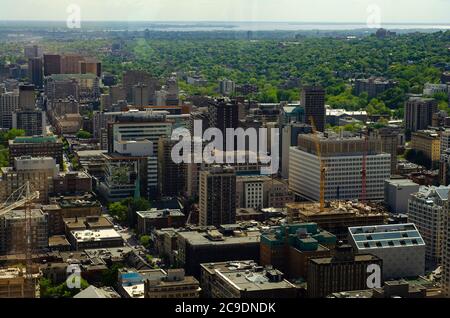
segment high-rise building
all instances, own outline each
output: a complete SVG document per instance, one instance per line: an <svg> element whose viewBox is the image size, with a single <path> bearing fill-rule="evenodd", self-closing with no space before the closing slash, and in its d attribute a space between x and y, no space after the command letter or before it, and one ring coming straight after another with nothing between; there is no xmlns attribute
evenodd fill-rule
<svg viewBox="0 0 450 318"><path fill-rule="evenodd" d="M102 69L101 64L102 63L97 60L92 58L85 58L84 60L79 62L80 64L80 73L82 74L86 74L91 73L89 74L94 74L98 77L101 77Z"/></svg>
<svg viewBox="0 0 450 318"><path fill-rule="evenodd" d="M235 223L236 217L236 173L233 168L224 166L212 166L211 168L200 172L200 178L199 195L200 225L213 225L218 226L222 224L231 224Z"/></svg>
<svg viewBox="0 0 450 318"><path fill-rule="evenodd" d="M140 83L148 86L149 94L148 96L149 98L147 105L152 105L154 102L156 92L159 88L159 83L157 79L152 77L149 73L141 71L126 71L123 76L123 86L126 92L127 101L131 103L134 102L133 95L133 87Z"/></svg>
<svg viewBox="0 0 450 318"><path fill-rule="evenodd" d="M44 76L49 76L55 74L61 74L61 55L57 54L44 54Z"/></svg>
<svg viewBox="0 0 450 318"><path fill-rule="evenodd" d="M356 255L350 245L341 245L336 248L334 255L330 257L316 258L309 260L307 280L307 289L308 297L313 298L319 298L326 297L333 293L345 291L364 290L368 288L367 281L371 272L368 272L369 266L374 265L379 266L382 272L383 262L380 258L371 254L362 254Z"/></svg>
<svg viewBox="0 0 450 318"><path fill-rule="evenodd" d="M25 58L31 58L42 57L42 48L41 48L37 45L27 45L29 46L25 46L24 51Z"/></svg>
<svg viewBox="0 0 450 318"><path fill-rule="evenodd" d="M291 147L297 146L298 140L298 136L301 134L308 134L312 133L312 127L303 123L292 122L286 124L282 129L280 139L281 145L281 176L287 179L289 176L289 155Z"/></svg>
<svg viewBox="0 0 450 318"><path fill-rule="evenodd" d="M448 203L448 195L450 191L450 187L433 187L421 187L419 191L411 195L408 202L408 221L414 224L419 232L420 232L426 245L425 250L427 263L432 266L440 264L443 249L446 245L444 238L445 231L444 227L445 221L446 206Z"/></svg>
<svg viewBox="0 0 450 318"><path fill-rule="evenodd" d="M158 173L159 193L163 196L178 196L184 193L186 190L185 184L186 180L186 164L182 163L175 163L171 156L172 147L178 142L165 137L160 137L158 144Z"/></svg>
<svg viewBox="0 0 450 318"><path fill-rule="evenodd" d="M54 158L48 157L36 157L25 156L15 158L13 167L5 167L1 169L0 188L0 199L2 203L16 190L28 181L30 182L30 187L31 191L39 191L40 195L38 201L42 203L47 203L49 194L53 192L53 178L57 176L59 168Z"/></svg>
<svg viewBox="0 0 450 318"><path fill-rule="evenodd" d="M365 92L368 94L369 99L374 98L385 91L394 87L396 83L392 81L386 80L382 78L372 78L366 79L357 79L355 83L355 92L358 96Z"/></svg>
<svg viewBox="0 0 450 318"><path fill-rule="evenodd" d="M219 82L219 91L222 95L227 96L233 95L235 93L236 87L235 82L226 79Z"/></svg>
<svg viewBox="0 0 450 318"><path fill-rule="evenodd" d="M9 152L10 164L13 165L15 158L24 156L41 157L51 157L55 159L58 164L62 167L63 163L63 142L55 136L33 136L31 137L17 137L13 140L9 140Z"/></svg>
<svg viewBox="0 0 450 318"><path fill-rule="evenodd" d="M239 125L238 118L239 110L239 106L237 100L218 99L211 102L209 106L209 127L216 128L222 131L223 135L226 136L226 129L231 128L236 129Z"/></svg>
<svg viewBox="0 0 450 318"><path fill-rule="evenodd" d="M23 254L26 249L26 221L25 210L13 210L4 215L0 219L0 255L11 254ZM34 253L41 252L48 248L48 224L47 215L40 209L31 209L31 246Z"/></svg>
<svg viewBox="0 0 450 318"><path fill-rule="evenodd" d="M35 110L33 111L17 111L12 114L12 128L24 130L26 136L46 135L46 116L44 111Z"/></svg>
<svg viewBox="0 0 450 318"><path fill-rule="evenodd" d="M20 85L19 88L19 109L22 111L31 111L35 110L36 106L36 97L35 86L33 85Z"/></svg>
<svg viewBox="0 0 450 318"><path fill-rule="evenodd" d="M318 131L324 132L325 128L326 115L325 100L325 91L322 87L309 86L303 88L301 94L301 104L305 110L305 115L306 123L311 124L311 116L314 121L315 126Z"/></svg>
<svg viewBox="0 0 450 318"><path fill-rule="evenodd" d="M369 138L373 138L377 139L381 141L382 151L391 155L391 174L395 174L397 171L397 165L398 161L397 157L398 151L399 146L404 145L405 141L404 133L402 128L397 126L387 126L382 128L369 131Z"/></svg>
<svg viewBox="0 0 450 318"><path fill-rule="evenodd" d="M19 94L12 92L8 92L6 93L0 94L0 127L6 129L12 129L12 113L18 111L19 107Z"/></svg>
<svg viewBox="0 0 450 318"><path fill-rule="evenodd" d="M342 138L336 135L320 136L318 142L313 134L299 135L297 147L291 147L289 159L289 183L291 190L301 196L318 202L320 198L321 170L320 160L317 152L316 145L317 141L321 149L321 160L326 168L325 179L325 200L346 200L363 199L363 185L361 173L363 169L364 155L366 159L366 186L365 199L379 201L384 200L384 181L390 177L391 167L391 159L390 154L383 153L381 149L381 141L373 139L365 140L364 138L356 137Z"/></svg>
<svg viewBox="0 0 450 318"><path fill-rule="evenodd" d="M432 123L433 114L438 111L438 106L437 101L431 98L415 97L410 97L405 106L405 128L411 132L415 132L419 130L424 130L428 128Z"/></svg>
<svg viewBox="0 0 450 318"><path fill-rule="evenodd" d="M133 86L133 104L138 107L148 106L149 102L149 89L147 85L140 83L138 84Z"/></svg>
<svg viewBox="0 0 450 318"><path fill-rule="evenodd" d="M436 165L440 161L441 153L440 154L441 148L441 139L437 131L431 130L423 130L421 131L417 131L412 133L411 142L411 148L415 150L418 153L422 153L426 159L428 159L432 165Z"/></svg>
<svg viewBox="0 0 450 318"><path fill-rule="evenodd" d="M61 73L64 74L79 74L81 73L80 66L80 62L84 61L84 57L80 55L76 54L66 54L61 57Z"/></svg>
<svg viewBox="0 0 450 318"><path fill-rule="evenodd" d="M35 57L37 58L30 58L28 62L29 81L38 89L43 88L43 62L42 58Z"/></svg>

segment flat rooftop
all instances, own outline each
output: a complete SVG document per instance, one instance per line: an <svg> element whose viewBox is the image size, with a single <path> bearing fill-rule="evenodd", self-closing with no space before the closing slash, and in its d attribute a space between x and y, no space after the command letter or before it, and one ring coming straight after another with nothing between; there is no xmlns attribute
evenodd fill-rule
<svg viewBox="0 0 450 318"><path fill-rule="evenodd" d="M169 216L174 217L184 217L184 214L178 209L165 209L161 210L153 209L152 210L144 211L140 211L136 212L140 217L148 219L157 219L164 218Z"/></svg>
<svg viewBox="0 0 450 318"><path fill-rule="evenodd" d="M377 261L380 259L379 258L373 255L369 254L358 254L354 255L354 260L356 263L361 262ZM325 257L323 258L314 258L310 260L312 262L318 264L329 264L333 263L334 258L332 257Z"/></svg>
<svg viewBox="0 0 450 318"><path fill-rule="evenodd" d="M327 215L353 215L356 217L379 216L383 215L387 216L387 212L382 206L376 205L369 205L361 203L352 202L348 201L334 201L330 202L327 202L328 206L326 205L323 212L320 211L320 203L287 203L285 208L296 210L302 215L306 216Z"/></svg>
<svg viewBox="0 0 450 318"><path fill-rule="evenodd" d="M379 226L352 227L348 229L351 237L359 250L367 250L385 248L420 246L426 246L419 232L414 224L409 223L407 224L379 225Z"/></svg>
<svg viewBox="0 0 450 318"><path fill-rule="evenodd" d="M206 245L204 246L211 245L222 246L229 245L250 243L259 244L261 232L259 231L248 231L236 233L234 236L225 236L217 231L211 231L209 236L207 232L189 231L184 231L178 232L178 235L182 237L192 245Z"/></svg>
<svg viewBox="0 0 450 318"><path fill-rule="evenodd" d="M122 239L121 235L115 230L113 229L96 229L94 230L89 230L71 231L71 234L76 238L77 242L83 242L96 241L109 240Z"/></svg>

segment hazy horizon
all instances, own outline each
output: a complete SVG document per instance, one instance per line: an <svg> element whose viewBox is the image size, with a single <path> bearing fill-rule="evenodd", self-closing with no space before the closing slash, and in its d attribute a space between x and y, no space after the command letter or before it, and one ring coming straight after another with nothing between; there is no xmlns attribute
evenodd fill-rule
<svg viewBox="0 0 450 318"><path fill-rule="evenodd" d="M249 0L123 0L21 0L19 5L17 0L0 0L0 21L30 21L55 22L66 21L71 12L67 10L71 4L76 4L81 10L81 20L93 22L123 22L127 21L140 22L239 22L318 23L336 23L359 24L366 23L374 13L378 15L381 23L392 24L448 24L450 20L450 1L444 0L391 0Z"/></svg>

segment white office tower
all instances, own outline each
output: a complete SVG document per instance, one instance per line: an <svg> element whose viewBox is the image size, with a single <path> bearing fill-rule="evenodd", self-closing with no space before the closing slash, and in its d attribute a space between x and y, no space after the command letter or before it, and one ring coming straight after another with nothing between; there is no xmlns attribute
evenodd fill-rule
<svg viewBox="0 0 450 318"><path fill-rule="evenodd" d="M426 259L429 264L433 266L438 265L441 259L444 235L444 229L443 227L445 215L445 205L447 204L450 187L440 186L442 187L421 187L419 192L411 195L408 204L408 221L415 224L422 236L426 244Z"/></svg>
<svg viewBox="0 0 450 318"><path fill-rule="evenodd" d="M389 178L391 169L390 154L381 152L382 146L379 140L370 140L366 141L362 138L358 137L343 138L335 135L317 135L310 134L298 136L298 147L290 147L289 164L289 184L291 191L300 196L311 200L320 201L321 169L320 159L317 152L317 142L321 151L321 159L326 169L325 178L325 200L348 200L363 199L363 186L362 177L364 154L366 154L366 192L365 199L372 201L382 201L384 197L384 181Z"/></svg>

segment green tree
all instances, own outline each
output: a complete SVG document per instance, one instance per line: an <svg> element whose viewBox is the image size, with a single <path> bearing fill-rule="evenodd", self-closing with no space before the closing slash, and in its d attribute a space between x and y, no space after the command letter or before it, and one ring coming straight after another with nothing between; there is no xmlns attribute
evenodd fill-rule
<svg viewBox="0 0 450 318"><path fill-rule="evenodd" d="M123 223L127 221L128 211L128 207L122 203L120 202L113 202L115 203L110 203L108 208L111 215L117 218L119 222Z"/></svg>
<svg viewBox="0 0 450 318"><path fill-rule="evenodd" d="M76 136L78 137L76 138L84 139L88 139L92 138L92 134L90 132L86 131L85 131L81 129L82 130L79 130Z"/></svg>
<svg viewBox="0 0 450 318"><path fill-rule="evenodd" d="M118 281L118 274L120 269L124 267L124 265L120 263L116 263L118 264L114 264L106 270L102 272L101 277L101 281L104 286L115 287Z"/></svg>
<svg viewBox="0 0 450 318"><path fill-rule="evenodd" d="M152 242L151 237L147 235L144 235L140 237L140 244L146 248L148 249L149 248L152 246Z"/></svg>
<svg viewBox="0 0 450 318"><path fill-rule="evenodd" d="M40 282L40 292L41 298L72 298L82 290L86 289L90 285L83 279L81 279L80 289L74 288L68 288L66 281L58 285L54 285L50 280L45 278L41 278L39 284Z"/></svg>

